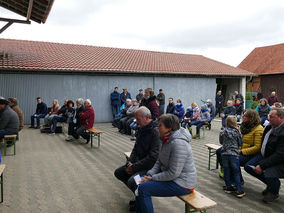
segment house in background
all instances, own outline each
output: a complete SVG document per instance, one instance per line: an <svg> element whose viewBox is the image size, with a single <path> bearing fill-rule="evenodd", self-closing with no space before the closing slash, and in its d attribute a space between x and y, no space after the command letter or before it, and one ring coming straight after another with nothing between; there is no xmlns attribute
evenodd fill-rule
<svg viewBox="0 0 284 213"><path fill-rule="evenodd" d="M214 103L216 91L221 89L225 95L226 99L230 98L236 89L245 95L246 83L246 77L254 75L253 73L218 62L200 55L183 54L127 49L68 44L32 41L5 39L0 39L0 96L9 97L17 97L25 116L25 123L29 123L31 114L35 111L36 103L35 97L40 96L49 107L55 97L62 103L64 99L90 98L95 109L96 122L107 122L112 120L110 100L110 94L117 85L120 91L126 87L134 98L140 88L144 89L149 87L154 88L156 95L161 87L165 94L167 103L170 96L176 101L179 97L187 108L192 102L196 102L200 105L204 103L200 100L212 99Z"/></svg>
<svg viewBox="0 0 284 213"><path fill-rule="evenodd" d="M247 85L248 89L249 90L260 93L262 94L264 98L268 98L271 94L272 91L275 91L278 98L280 102L284 103L284 44L275 45L255 48L240 64L238 67L239 68L247 70L257 75L257 77L252 77Z"/></svg>

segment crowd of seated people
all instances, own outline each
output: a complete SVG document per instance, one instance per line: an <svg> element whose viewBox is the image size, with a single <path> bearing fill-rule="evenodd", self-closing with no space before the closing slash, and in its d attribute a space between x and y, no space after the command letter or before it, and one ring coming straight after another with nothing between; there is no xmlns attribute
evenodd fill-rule
<svg viewBox="0 0 284 213"><path fill-rule="evenodd" d="M39 96L37 99L37 105L36 112L31 117L32 120L30 128L39 128L40 124L40 118L44 118L44 125L42 126L42 130L45 129L51 135L55 135L56 132L62 132L62 127L57 131L57 123L67 123L68 127L68 137L64 140L71 141L75 139L79 139L80 136L86 140L86 145L90 140L90 134L87 130L93 127L95 118L95 113L93 108L89 99L84 100L80 98L76 100L76 110L74 107L74 102L68 99L64 100L64 104L60 107L57 99L53 99L52 105L49 112L47 112L47 108L45 102L44 104ZM37 121L37 126L35 127L33 121L36 117Z"/></svg>

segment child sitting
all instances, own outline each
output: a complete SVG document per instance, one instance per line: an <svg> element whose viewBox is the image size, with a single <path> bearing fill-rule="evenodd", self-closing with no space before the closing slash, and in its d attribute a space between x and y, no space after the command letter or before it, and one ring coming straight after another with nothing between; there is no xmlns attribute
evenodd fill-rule
<svg viewBox="0 0 284 213"><path fill-rule="evenodd" d="M182 122L181 125L183 128L189 128L190 126L189 122L192 118L193 114L192 107L188 107L186 110L186 112Z"/></svg>
<svg viewBox="0 0 284 213"><path fill-rule="evenodd" d="M243 192L240 177L241 172L239 162L239 147L242 146L242 137L240 133L237 128L237 118L231 115L226 118L226 128L220 132L220 138L219 136L220 144L223 145L221 149L221 155L224 172L224 178L226 186L223 187L226 193L230 193L235 192L237 197L241 198L246 194ZM233 182L236 188L232 187Z"/></svg>

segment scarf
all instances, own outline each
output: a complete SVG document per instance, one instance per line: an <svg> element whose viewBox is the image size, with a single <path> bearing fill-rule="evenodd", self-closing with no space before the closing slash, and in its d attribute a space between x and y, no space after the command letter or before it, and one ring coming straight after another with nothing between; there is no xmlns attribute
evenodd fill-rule
<svg viewBox="0 0 284 213"><path fill-rule="evenodd" d="M258 125L257 123L253 123L247 122L246 123L242 122L240 128L241 134L244 135L249 133L254 127Z"/></svg>

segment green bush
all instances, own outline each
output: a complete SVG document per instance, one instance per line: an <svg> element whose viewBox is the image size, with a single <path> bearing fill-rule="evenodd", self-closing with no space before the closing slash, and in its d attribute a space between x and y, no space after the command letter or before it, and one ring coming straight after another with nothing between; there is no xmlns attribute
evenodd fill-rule
<svg viewBox="0 0 284 213"><path fill-rule="evenodd" d="M253 98L250 92L247 92L246 95L246 100L253 100Z"/></svg>
<svg viewBox="0 0 284 213"><path fill-rule="evenodd" d="M258 107L259 102L257 101L253 101L251 108L252 109L256 109L257 105Z"/></svg>

